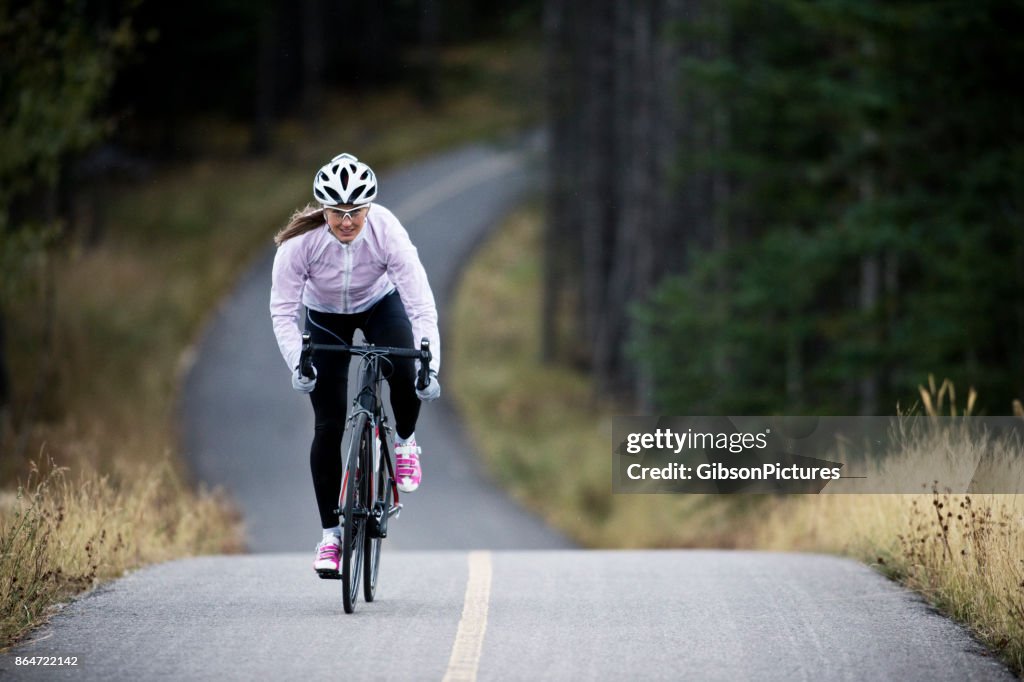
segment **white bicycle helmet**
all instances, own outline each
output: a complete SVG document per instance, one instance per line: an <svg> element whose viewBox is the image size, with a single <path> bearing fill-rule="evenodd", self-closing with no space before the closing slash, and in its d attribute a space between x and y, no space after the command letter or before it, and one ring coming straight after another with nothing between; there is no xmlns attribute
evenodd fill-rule
<svg viewBox="0 0 1024 682"><path fill-rule="evenodd" d="M321 168L316 174L313 187L316 200L324 206L353 205L364 205L373 201L377 194L377 179L371 168L350 154L344 153L335 157Z"/></svg>

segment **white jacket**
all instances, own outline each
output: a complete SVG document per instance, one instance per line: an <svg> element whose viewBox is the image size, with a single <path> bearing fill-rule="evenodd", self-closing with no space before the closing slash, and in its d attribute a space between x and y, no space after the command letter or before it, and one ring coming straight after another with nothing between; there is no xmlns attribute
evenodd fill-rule
<svg viewBox="0 0 1024 682"><path fill-rule="evenodd" d="M418 349L420 338L428 337L432 354L431 369L439 370L441 353L436 306L426 273L406 230L389 210L378 204L372 204L359 235L346 245L334 237L327 224L286 241L278 247L273 266L270 309L274 330L280 350L290 371L296 367L301 353L301 324L304 306L318 312L348 314L364 312L397 288L412 325L414 344Z"/></svg>

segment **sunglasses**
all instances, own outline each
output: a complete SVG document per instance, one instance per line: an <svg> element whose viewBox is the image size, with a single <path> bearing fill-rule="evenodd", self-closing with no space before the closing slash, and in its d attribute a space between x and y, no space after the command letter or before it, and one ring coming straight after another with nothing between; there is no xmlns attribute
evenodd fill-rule
<svg viewBox="0 0 1024 682"><path fill-rule="evenodd" d="M327 215L343 221L346 217L353 221L357 220L359 218L368 210L369 206L361 206L346 211L338 208L329 207L325 207L324 211Z"/></svg>

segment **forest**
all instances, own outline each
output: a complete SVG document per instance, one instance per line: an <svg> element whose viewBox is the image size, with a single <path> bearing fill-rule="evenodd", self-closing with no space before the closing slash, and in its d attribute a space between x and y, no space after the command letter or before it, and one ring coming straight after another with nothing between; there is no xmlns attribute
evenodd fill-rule
<svg viewBox="0 0 1024 682"><path fill-rule="evenodd" d="M1024 15L1024 3L1009 1L727 1L671 0L628 3L552 0L544 4L551 142L546 251L545 354L587 367L601 390L631 397L637 405L671 414L890 414L911 404L930 373L979 390L982 412L1002 414L1024 390L1024 230L1021 212L1024 166L1024 99L1014 73L1024 54L1024 42L1013 29ZM580 358L577 338L589 348Z"/></svg>
<svg viewBox="0 0 1024 682"><path fill-rule="evenodd" d="M1015 73L1024 56L1024 39L1011 28L1021 23L1024 3L1012 0L829 0L736 0L540 1L475 3L423 0L353 3L214 0L177 6L133 0L53 3L36 0L0 8L0 34L5 56L0 69L0 348L24 336L4 322L8 302L31 296L45 316L52 294L40 279L40 266L66 247L103 241L103 193L109 184L170 162L200 158L210 145L189 123L211 113L245 124L245 154L266 154L273 125L289 116L315 129L327 92L343 92L354 98L386 88L407 88L427 107L439 100L438 53L447 46L507 38L536 43L544 54L542 100L548 137L542 359L584 368L597 388L646 410L668 413L888 414L915 401L916 389L930 373L979 390L981 412L999 414L1024 390L1024 253L1024 100ZM16 403L6 362L0 362L0 406Z"/></svg>

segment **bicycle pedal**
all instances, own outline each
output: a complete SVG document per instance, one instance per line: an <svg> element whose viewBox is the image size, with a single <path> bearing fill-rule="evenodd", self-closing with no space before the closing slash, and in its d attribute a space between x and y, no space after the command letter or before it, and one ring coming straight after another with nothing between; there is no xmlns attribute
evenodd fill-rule
<svg viewBox="0 0 1024 682"><path fill-rule="evenodd" d="M318 575L321 579L336 580L341 580L341 575L339 571L328 569L317 569L316 571Z"/></svg>

